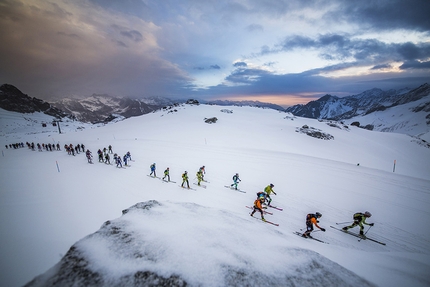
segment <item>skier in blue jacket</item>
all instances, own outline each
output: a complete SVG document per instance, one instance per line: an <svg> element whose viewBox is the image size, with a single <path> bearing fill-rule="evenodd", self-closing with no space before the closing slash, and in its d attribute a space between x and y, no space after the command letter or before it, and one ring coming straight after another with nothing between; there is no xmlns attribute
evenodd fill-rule
<svg viewBox="0 0 430 287"><path fill-rule="evenodd" d="M150 167L151 171L150 175L151 177L153 173L155 178L156 176L156 165L154 162Z"/></svg>

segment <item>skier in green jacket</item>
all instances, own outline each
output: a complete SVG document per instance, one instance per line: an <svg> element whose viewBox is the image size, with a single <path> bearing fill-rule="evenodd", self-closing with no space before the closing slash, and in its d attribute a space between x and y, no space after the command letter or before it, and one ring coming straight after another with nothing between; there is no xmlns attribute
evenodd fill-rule
<svg viewBox="0 0 430 287"><path fill-rule="evenodd" d="M373 223L366 223L365 221L366 219L371 217L371 213L367 211L364 213L359 212L354 214L353 217L354 221L352 225L348 226L342 228L342 230L346 231L351 228L353 228L358 225L359 227L360 225L360 235L363 236L364 236L364 231L363 233L364 228L363 224L367 225L372 226L375 224Z"/></svg>
<svg viewBox="0 0 430 287"><path fill-rule="evenodd" d="M168 166L164 172L164 177L162 178L164 181L167 176L168 180L166 181L170 181L169 168Z"/></svg>
<svg viewBox="0 0 430 287"><path fill-rule="evenodd" d="M198 179L198 184L200 187L200 184L203 179L203 173L201 169L198 169L200 170L196 173L197 181Z"/></svg>
<svg viewBox="0 0 430 287"><path fill-rule="evenodd" d="M188 174L186 170L182 175L183 182L182 183L181 187L184 187L184 183L187 183L187 187L188 189L190 188L188 178Z"/></svg>

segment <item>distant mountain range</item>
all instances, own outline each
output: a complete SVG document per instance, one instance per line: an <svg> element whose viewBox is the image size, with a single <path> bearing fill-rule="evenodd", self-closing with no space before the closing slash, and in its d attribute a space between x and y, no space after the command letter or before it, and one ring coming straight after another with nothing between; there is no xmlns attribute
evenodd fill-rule
<svg viewBox="0 0 430 287"><path fill-rule="evenodd" d="M416 136L430 133L430 85L426 83L416 88L406 88L398 90L389 90L385 91L375 88L356 95L347 96L342 98L328 94L315 101L304 104L295 105L286 109L278 105L256 101L240 101L218 100L208 101L200 100L200 103L225 106L250 106L273 109L290 113L295 116L325 120L342 121L348 124L352 124L372 130L406 133ZM83 99L74 99L66 98L54 103L49 103L42 100L30 97L24 94L17 88L9 84L0 85L0 107L6 110L24 113L41 112L59 118L67 117L88 123L96 123L109 122L115 119L127 118L146 114L165 107L187 102L187 100L172 100L160 97L140 99L120 98L104 94L95 94Z"/></svg>
<svg viewBox="0 0 430 287"><path fill-rule="evenodd" d="M92 96L82 99L72 99L66 98L51 104L55 107L73 115L77 119L84 122L98 123L101 122L108 122L118 117L122 117L126 118L138 116L152 112L161 108L164 106L174 104L171 100L164 98L135 99L114 97L104 94L93 94Z"/></svg>
<svg viewBox="0 0 430 287"><path fill-rule="evenodd" d="M0 86L0 108L10 111L25 113L42 112L60 119L66 117L74 119L82 122L93 123L109 122L119 117L127 118L141 115L152 112L165 106L173 104L173 101L165 98L153 98L141 99L119 98L107 95L95 94L89 97L82 99L74 99L66 98L54 103L49 103L39 99L30 97L22 92L13 85L5 84Z"/></svg>
<svg viewBox="0 0 430 287"><path fill-rule="evenodd" d="M282 111L286 110L283 107L275 104L270 103L266 103L258 101L241 101L221 100L212 100L210 101L200 101L203 103L211 105L230 106L247 106L263 108L268 108Z"/></svg>

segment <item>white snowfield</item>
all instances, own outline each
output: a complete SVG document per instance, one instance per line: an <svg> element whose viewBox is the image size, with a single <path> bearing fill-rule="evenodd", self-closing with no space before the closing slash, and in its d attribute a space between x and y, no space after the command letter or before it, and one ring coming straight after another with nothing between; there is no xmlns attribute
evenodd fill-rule
<svg viewBox="0 0 430 287"><path fill-rule="evenodd" d="M59 135L57 127L42 128L39 123L31 124L17 114L1 110L0 203L1 234L0 239L0 286L22 286L41 274L30 286L48 286L58 278L59 262L73 244L88 261L88 268L102 277L104 287L126 282L138 272L151 271L166 279L174 276L193 286L430 286L430 234L427 221L430 216L430 150L404 134L375 132L349 126L332 127L316 120L292 117L274 110L245 107L195 106L185 105L172 112L161 111L99 127L70 122L61 124L63 133ZM267 209L274 214L264 216L279 227L264 223L248 216L256 194L270 183L274 184L273 204L284 210ZM366 221L376 225L364 227L368 237L387 244L383 245L346 234L329 226L341 227L352 223L352 213L370 211L373 216ZM122 157L129 150L132 156L131 167L121 168L97 162L97 150L110 146ZM313 236L329 244L302 238L292 233L304 231L306 213L322 212L319 224L326 232L315 229ZM18 149L5 148L6 143L27 142L60 143L61 151L32 151L26 147ZM88 164L84 153L72 156L64 152L64 144L83 144L92 152L94 164ZM332 135L334 140L317 139L295 131L305 125ZM164 169L170 167L171 184L149 176L151 163L156 163L158 176L162 177ZM206 168L207 189L194 186L195 174L203 164ZM231 184L234 173L240 173L242 193L223 187ZM181 174L188 170L192 190L180 189ZM218 117L216 124L206 124L204 118ZM113 230L121 230L127 239L115 236ZM148 208L130 208L137 204ZM220 112L227 108L234 113ZM358 233L358 226L350 231Z"/></svg>

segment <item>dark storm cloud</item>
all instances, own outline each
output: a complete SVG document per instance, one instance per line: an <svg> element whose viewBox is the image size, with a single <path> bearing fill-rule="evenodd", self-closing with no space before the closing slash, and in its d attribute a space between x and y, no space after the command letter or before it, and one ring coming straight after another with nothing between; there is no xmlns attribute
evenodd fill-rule
<svg viewBox="0 0 430 287"><path fill-rule="evenodd" d="M347 91L372 85L376 81L382 85L398 82L387 80L397 77L422 79L429 75L430 42L426 36L421 42L415 38L428 32L430 27L428 14L430 1L418 1L382 0L378 1L260 0L190 0L186 1L168 0L60 0L56 1L36 0L0 0L0 68L0 80L16 85L33 96L109 93L127 96L147 96L158 95L170 97L209 95L285 94L294 92ZM285 63L292 51L296 55L319 55L320 59L305 72L285 74L284 70L303 71L299 61ZM377 73L374 77L368 76L330 78L321 76L331 72L341 75L344 69L366 67L367 71ZM413 35L402 43L395 33L399 31ZM208 87L218 76L222 84ZM386 73L400 65L400 69L391 75ZM378 38L379 31L385 31L384 37ZM388 38L396 39L393 43L383 41ZM371 32L372 38L366 37L366 32ZM410 78L402 77L406 73Z"/></svg>
<svg viewBox="0 0 430 287"><path fill-rule="evenodd" d="M393 53L393 46L387 44L375 39L351 39L351 35L327 34L323 34L314 39L314 38L299 36L292 36L285 38L283 42L282 42L273 49L267 49L267 47L262 47L264 54L272 53L276 52L276 53L294 50L295 49L314 49L320 51L320 55L323 59L336 60L343 60L350 57L353 57L358 60L361 59L367 59L370 57L375 57L379 55L383 55L387 52Z"/></svg>
<svg viewBox="0 0 430 287"><path fill-rule="evenodd" d="M227 75L226 80L231 82L234 83L251 83L257 80L260 80L263 75L266 75L270 73L266 71L259 69L246 69L240 68L233 71L228 77Z"/></svg>
<svg viewBox="0 0 430 287"><path fill-rule="evenodd" d="M144 38L142 34L138 31L133 29L131 29L118 25L114 24L110 26L116 31L117 31L120 36L126 38L129 40L136 42L140 42L144 40Z"/></svg>
<svg viewBox="0 0 430 287"><path fill-rule="evenodd" d="M415 77L399 77L397 73L385 73L368 75L332 78L320 76L315 72L292 73L279 75L258 69L238 69L226 78L229 82L236 84L232 86L225 84L214 86L203 90L199 90L195 95L209 98L221 95L228 95L237 97L243 97L265 95L272 95L286 96L294 94L299 95L305 100L312 100L316 97L320 97L328 93L333 95L342 96L357 94L369 89L375 88L388 89L398 89L406 87L416 87L430 81L430 76L426 72L415 74Z"/></svg>
<svg viewBox="0 0 430 287"><path fill-rule="evenodd" d="M197 70L201 70L199 71L208 70L220 70L221 68L220 66L215 64L216 65L211 65L208 67L207 68L199 66L200 67L195 67L192 69Z"/></svg>
<svg viewBox="0 0 430 287"><path fill-rule="evenodd" d="M339 8L329 13L326 17L330 17L343 18L347 21L355 22L368 28L376 30L381 29L387 30L402 29L409 29L424 32L430 32L430 19L429 15L430 7L430 1L424 0L382 0L378 1L339 1Z"/></svg>
<svg viewBox="0 0 430 287"><path fill-rule="evenodd" d="M411 60L413 61L408 61L401 65L400 68L401 69L405 70L408 69L430 69L430 61L422 62Z"/></svg>
<svg viewBox="0 0 430 287"><path fill-rule="evenodd" d="M396 49L399 54L406 60L415 60L423 58L427 58L430 57L430 43L423 43L417 44L419 45L409 42L408 42L396 46Z"/></svg>
<svg viewBox="0 0 430 287"><path fill-rule="evenodd" d="M418 60L423 61L430 57L430 43L421 42L416 44L411 42L403 43L385 43L375 39L353 39L350 35L328 34L324 34L314 38L295 35L286 38L279 44L271 48L263 46L260 53L262 55L273 54L301 49L317 50L321 58L327 60L339 60L354 59L356 66L372 64L380 64L385 61L409 61Z"/></svg>
<svg viewBox="0 0 430 287"><path fill-rule="evenodd" d="M0 69L0 83L10 83L32 96L44 99L50 99L73 95L89 95L95 93L108 93L115 95L136 97L143 96L165 96L174 97L183 94L182 86L192 79L172 63L160 57L159 50L153 34L155 26L135 18L119 19L104 11L83 1L60 1L54 4L46 1L3 1L0 5L0 42L0 66L9 68Z"/></svg>
<svg viewBox="0 0 430 287"><path fill-rule="evenodd" d="M371 70L378 70L391 69L392 67L392 65L388 64L379 64L381 65L376 65L371 68Z"/></svg>
<svg viewBox="0 0 430 287"><path fill-rule="evenodd" d="M247 63L245 62L236 62L232 65L235 67L246 67L247 65Z"/></svg>

